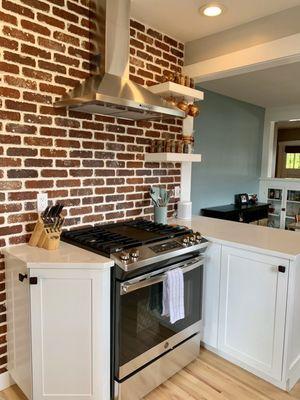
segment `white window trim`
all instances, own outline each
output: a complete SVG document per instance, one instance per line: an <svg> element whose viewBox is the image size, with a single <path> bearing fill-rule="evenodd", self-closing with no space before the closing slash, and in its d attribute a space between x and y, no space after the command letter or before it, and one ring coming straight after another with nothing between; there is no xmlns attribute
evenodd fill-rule
<svg viewBox="0 0 300 400"><path fill-rule="evenodd" d="M265 115L263 145L262 158L261 179L266 179L270 178L275 180L281 178L275 178L276 155L277 147L277 136L276 123L282 121L287 121L293 119L300 119L300 104L281 107L274 107L266 108ZM296 178L296 183L298 180Z"/></svg>
<svg viewBox="0 0 300 400"><path fill-rule="evenodd" d="M300 170L290 169L286 169L286 156L285 147L288 146L300 146L300 140L298 141L291 141L279 142L278 145L278 154L277 156L278 166L277 170L279 175L278 178L300 178Z"/></svg>

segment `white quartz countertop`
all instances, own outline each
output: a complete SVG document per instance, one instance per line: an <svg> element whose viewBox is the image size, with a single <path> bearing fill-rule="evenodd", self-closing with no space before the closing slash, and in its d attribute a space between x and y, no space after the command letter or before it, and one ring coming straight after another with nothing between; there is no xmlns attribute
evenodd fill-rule
<svg viewBox="0 0 300 400"><path fill-rule="evenodd" d="M72 268L89 269L110 268L115 264L111 259L63 242L61 242L58 250L47 250L36 247L32 247L28 245L23 245L4 248L3 252L5 256L10 256L15 257L24 262L28 268Z"/></svg>
<svg viewBox="0 0 300 400"><path fill-rule="evenodd" d="M167 222L171 224L177 224L186 226L200 232L203 236L209 240L232 246L251 249L258 252L275 256L291 259L295 259L300 253L300 233L291 231L235 222L199 216L193 216L191 220L171 219Z"/></svg>

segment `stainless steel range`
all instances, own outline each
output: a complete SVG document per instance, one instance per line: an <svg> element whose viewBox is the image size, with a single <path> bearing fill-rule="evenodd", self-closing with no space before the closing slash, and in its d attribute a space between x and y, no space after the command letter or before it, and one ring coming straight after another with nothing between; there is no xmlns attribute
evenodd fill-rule
<svg viewBox="0 0 300 400"><path fill-rule="evenodd" d="M143 220L136 220L122 223L98 226L63 233L63 240L91 251L109 256L115 261L115 267L112 271L112 398L120 400L136 400L141 398L196 358L199 354L202 311L202 296L204 255L208 242L198 233L184 227L163 225ZM172 325L168 317L162 315L163 284L167 271L175 268L181 268L184 278L184 301L185 317Z"/></svg>

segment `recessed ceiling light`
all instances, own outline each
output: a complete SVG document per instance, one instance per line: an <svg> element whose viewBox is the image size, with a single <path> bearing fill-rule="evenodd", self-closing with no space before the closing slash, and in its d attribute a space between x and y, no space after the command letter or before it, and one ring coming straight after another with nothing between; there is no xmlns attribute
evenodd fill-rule
<svg viewBox="0 0 300 400"><path fill-rule="evenodd" d="M199 8L200 15L201 14L205 16L212 17L213 17L221 15L225 10L225 8L222 4L216 3L207 3Z"/></svg>

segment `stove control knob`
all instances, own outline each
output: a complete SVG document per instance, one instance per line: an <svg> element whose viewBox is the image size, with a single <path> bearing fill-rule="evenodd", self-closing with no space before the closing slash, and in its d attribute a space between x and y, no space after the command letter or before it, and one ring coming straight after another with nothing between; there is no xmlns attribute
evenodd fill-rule
<svg viewBox="0 0 300 400"><path fill-rule="evenodd" d="M196 232L195 236L196 234L196 241L200 242L202 238L202 237L201 233L197 232Z"/></svg>
<svg viewBox="0 0 300 400"><path fill-rule="evenodd" d="M120 254L120 259L125 262L129 260L130 258L130 254L128 252L124 252Z"/></svg>
<svg viewBox="0 0 300 400"><path fill-rule="evenodd" d="M196 239L196 236L193 234L189 236L189 240L191 244L192 242L192 244L195 243Z"/></svg>
<svg viewBox="0 0 300 400"><path fill-rule="evenodd" d="M189 242L189 237L185 236L187 237L183 237L182 241L183 245L187 246Z"/></svg>
<svg viewBox="0 0 300 400"><path fill-rule="evenodd" d="M130 253L130 256L135 259L136 259L138 258L140 254L139 255L139 250L137 249L132 249Z"/></svg>

